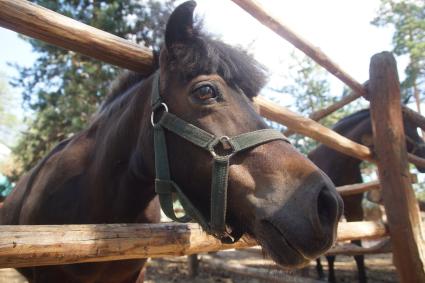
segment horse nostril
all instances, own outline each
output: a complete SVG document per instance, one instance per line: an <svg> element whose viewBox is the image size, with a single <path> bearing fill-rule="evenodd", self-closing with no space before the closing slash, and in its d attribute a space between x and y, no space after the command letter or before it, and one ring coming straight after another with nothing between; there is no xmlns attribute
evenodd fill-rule
<svg viewBox="0 0 425 283"><path fill-rule="evenodd" d="M319 227L319 231L325 232L330 230L328 229L333 229L335 223L340 216L340 211L343 211L339 207L338 195L330 190L327 186L323 186L318 195L317 202L317 212L319 223L317 223Z"/></svg>

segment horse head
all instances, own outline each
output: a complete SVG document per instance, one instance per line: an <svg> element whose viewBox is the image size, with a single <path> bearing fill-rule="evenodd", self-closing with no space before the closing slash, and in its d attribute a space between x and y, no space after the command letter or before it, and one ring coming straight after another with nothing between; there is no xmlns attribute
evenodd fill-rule
<svg viewBox="0 0 425 283"><path fill-rule="evenodd" d="M404 128L406 140L406 148L409 153L416 155L422 158L425 158L425 143L423 139L419 136L418 131L418 126L413 120L410 115L407 114L406 111L402 111ZM422 173L425 173L425 168L423 167L416 166L417 170Z"/></svg>
<svg viewBox="0 0 425 283"><path fill-rule="evenodd" d="M168 169L149 168L158 172L169 171L169 180L158 180L157 191L160 195L166 191L182 191L178 194L187 213L201 223L208 230L223 240L225 235L232 237L246 233L254 237L270 256L279 264L290 267L302 265L315 258L332 246L335 240L337 224L343 209L342 202L329 178L311 162L294 148L280 133L271 131L256 111L252 101L265 83L264 68L244 52L204 35L194 23L193 14L196 3L190 0L177 7L168 20L165 35L165 44L159 55L159 70L153 82L153 89L157 88L157 98L152 101L152 123L159 138L155 142L156 147L159 139L167 149L155 149L156 160L168 161ZM218 221L213 219L223 217L226 231L217 231ZM162 207L167 206L167 200L163 200ZM167 158L159 157L166 151ZM215 190L224 195L214 195Z"/></svg>

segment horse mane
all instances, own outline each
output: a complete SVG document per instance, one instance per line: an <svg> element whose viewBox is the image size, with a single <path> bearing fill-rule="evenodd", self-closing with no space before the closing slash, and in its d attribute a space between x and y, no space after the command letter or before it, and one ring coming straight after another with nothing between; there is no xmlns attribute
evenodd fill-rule
<svg viewBox="0 0 425 283"><path fill-rule="evenodd" d="M216 73L222 77L229 86L242 90L245 95L250 99L257 95L266 82L266 71L264 67L250 55L245 51L239 47L233 47L202 32L200 23L194 28L193 35L189 42L174 45L165 51L166 57L165 61L160 61L167 73L172 72L180 75L179 79L186 83L198 75L211 74ZM129 71L125 71L112 82L110 90L96 115L94 117L92 125L94 125L105 117L115 116L117 109L123 109L130 99L133 87L147 78L158 69L160 60L159 53L154 51L154 66L151 73L145 74ZM166 79L166 74L161 74L161 79Z"/></svg>
<svg viewBox="0 0 425 283"><path fill-rule="evenodd" d="M99 109L102 110L106 108L110 104L123 94L129 89L137 83L145 79L158 69L158 52L153 50L153 55L154 59L153 62L154 66L151 72L146 74L136 72L132 71L126 70L120 73L112 82L109 90L104 101Z"/></svg>
<svg viewBox="0 0 425 283"><path fill-rule="evenodd" d="M201 31L202 27L199 23L194 29L193 36L189 44L181 44L172 46L171 50L168 54L166 62L170 72L175 72L179 74L182 81L187 82L197 76L203 74L210 74L217 73L231 86L241 89L246 96L250 99L257 95L266 82L266 68L240 47L233 47L202 32ZM136 84L147 78L159 68L159 52L154 51L154 67L152 72L148 74L144 74L131 71L125 71L118 76L111 84L111 88L100 108L99 113L109 108L110 105L124 95L131 88Z"/></svg>
<svg viewBox="0 0 425 283"><path fill-rule="evenodd" d="M122 95L130 88L138 82L139 82L147 77L147 76L141 73L134 72L132 71L123 71L112 83L110 89L107 95L105 100L102 104L101 106L101 110L105 109L105 108Z"/></svg>
<svg viewBox="0 0 425 283"><path fill-rule="evenodd" d="M363 109L343 118L335 124L333 128L332 129L338 133L342 133L343 131L347 129L351 129L353 125L357 124L366 119L370 117L370 112L368 107L367 109Z"/></svg>
<svg viewBox="0 0 425 283"><path fill-rule="evenodd" d="M180 75L180 80L187 83L192 79L199 75L216 73L222 77L229 86L240 89L250 99L257 95L266 82L266 68L240 47L231 46L206 34L201 31L201 26L197 24L192 32L192 36L189 43L173 44L167 52L165 56L161 55L160 62L168 66L168 72L173 72Z"/></svg>

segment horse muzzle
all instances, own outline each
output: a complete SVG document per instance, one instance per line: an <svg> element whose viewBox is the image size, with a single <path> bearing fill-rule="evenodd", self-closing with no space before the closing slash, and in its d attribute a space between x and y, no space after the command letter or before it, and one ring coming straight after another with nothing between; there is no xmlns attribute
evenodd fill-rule
<svg viewBox="0 0 425 283"><path fill-rule="evenodd" d="M277 207L276 202L272 206L264 207L264 203L257 209L256 218L256 222L254 226L254 235L265 250L278 264L287 267L296 267L307 263L311 260L316 258L331 248L336 239L336 233L338 222L342 214L343 208L343 203L341 198L337 193L335 187L329 179L321 174L316 174L309 178L300 186L293 190L292 195Z"/></svg>

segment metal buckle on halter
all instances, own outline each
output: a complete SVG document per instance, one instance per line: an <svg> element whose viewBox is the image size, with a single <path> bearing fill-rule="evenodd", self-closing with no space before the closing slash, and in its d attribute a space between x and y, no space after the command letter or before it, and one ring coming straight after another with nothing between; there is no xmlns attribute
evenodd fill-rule
<svg viewBox="0 0 425 283"><path fill-rule="evenodd" d="M154 117L157 112L158 109L163 108L164 113L165 112L168 112L168 106L164 103L163 102L159 104L158 105L153 107L151 115L151 122L152 126L156 126L154 125L158 124L154 122ZM158 121L160 120L159 118Z"/></svg>
<svg viewBox="0 0 425 283"><path fill-rule="evenodd" d="M236 153L234 146L231 142L231 139L227 136L223 136L217 139L209 145L209 150L211 154L214 158L218 156L220 157L229 158ZM216 148L220 143L222 147L222 150L226 153L223 155L216 152Z"/></svg>
<svg viewBox="0 0 425 283"><path fill-rule="evenodd" d="M224 231L220 232L210 232L214 237L218 239L224 244L232 244L236 242L242 237L243 233L239 232L231 231L228 230L228 227L226 227Z"/></svg>

